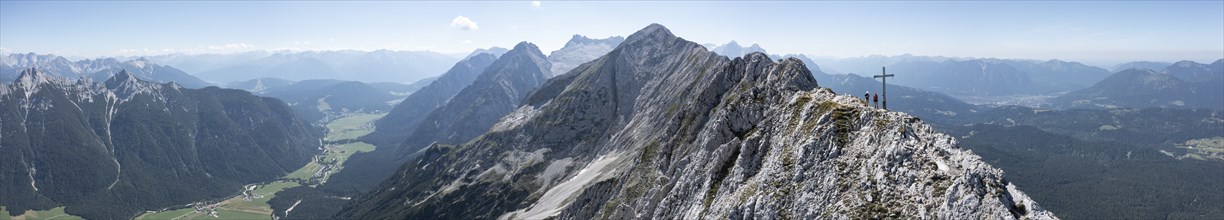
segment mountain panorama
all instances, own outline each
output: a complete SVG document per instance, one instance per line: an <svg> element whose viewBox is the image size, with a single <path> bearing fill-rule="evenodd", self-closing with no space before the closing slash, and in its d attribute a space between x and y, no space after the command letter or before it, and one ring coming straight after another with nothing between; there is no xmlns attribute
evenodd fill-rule
<svg viewBox="0 0 1224 220"><path fill-rule="evenodd" d="M1224 219L1224 99L1224 58L1213 62L1133 60L1104 68L1076 61L905 55L836 58L794 53L775 53L792 49L748 41L694 42L657 23L628 34L600 38L575 34L552 37L558 42L521 41L455 53L422 51L292 50L109 57L75 60L54 54L14 53L0 55L0 218L6 219L796 219ZM503 28L459 15L447 30L467 34ZM532 10L546 10L553 2L533 2ZM479 37L464 35L464 44L483 43Z"/></svg>

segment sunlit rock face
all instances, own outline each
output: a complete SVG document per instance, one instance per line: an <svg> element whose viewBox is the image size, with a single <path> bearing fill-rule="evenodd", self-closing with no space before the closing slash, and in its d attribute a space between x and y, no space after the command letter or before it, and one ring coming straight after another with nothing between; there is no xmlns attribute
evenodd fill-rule
<svg viewBox="0 0 1224 220"><path fill-rule="evenodd" d="M908 114L869 107L852 96L842 96L820 87L800 59L772 60L760 52L732 59L710 52L698 44L676 37L657 23L635 33L608 54L549 80L482 136L461 145L432 145L421 152L378 188L352 203L335 217L360 219L469 218L536 219L555 217L559 219L626 218L690 219L791 218L817 219L846 218L1031 219L1055 219L1004 178L1003 172L981 161L978 156L957 146L955 139L939 133Z"/></svg>

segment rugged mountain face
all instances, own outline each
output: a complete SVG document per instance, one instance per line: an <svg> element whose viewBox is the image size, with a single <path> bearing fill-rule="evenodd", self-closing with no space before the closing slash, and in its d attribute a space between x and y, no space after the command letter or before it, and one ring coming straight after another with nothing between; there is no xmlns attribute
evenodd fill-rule
<svg viewBox="0 0 1224 220"><path fill-rule="evenodd" d="M735 41L730 41L730 42L712 49L711 48L711 52L726 56L733 57L742 56L753 52L768 53L757 44L753 44L748 47L744 47L740 45Z"/></svg>
<svg viewBox="0 0 1224 220"><path fill-rule="evenodd" d="M582 64L598 58L615 48L619 44L624 41L623 37L618 36L601 39L592 39L579 35L574 35L571 40L567 42L563 48L553 52L548 56L548 60L552 65L550 72L553 74L563 74Z"/></svg>
<svg viewBox="0 0 1224 220"><path fill-rule="evenodd" d="M159 83L175 82L187 88L203 88L211 84L175 68L156 64L144 58L122 61L113 58L97 59L89 59L73 62L59 56L51 55L40 55L32 53L26 54L11 54L0 59L5 65L12 69L5 71L0 71L0 78L7 82L15 79L19 75L16 70L36 68L46 74L65 77L70 79L89 78L95 81L104 81L120 71L126 71L130 74Z"/></svg>
<svg viewBox="0 0 1224 220"><path fill-rule="evenodd" d="M380 146L393 146L397 145L413 132L422 120L426 118L430 112L444 105L463 89L468 86L491 64L498 58L493 55L486 53L480 53L457 63L449 70L429 85L415 92L393 107L386 116L376 121L376 130L370 134L362 138L365 142Z"/></svg>
<svg viewBox="0 0 1224 220"><path fill-rule="evenodd" d="M515 110L526 95L546 81L550 75L551 64L533 43L521 42L488 67L473 84L463 89L452 101L430 113L421 124L396 150L398 155L405 156L413 153L431 144L447 144L452 145L461 144L487 131L502 117Z"/></svg>
<svg viewBox="0 0 1224 220"><path fill-rule="evenodd" d="M64 205L68 213L92 219L121 219L134 217L138 212L232 195L244 184L275 179L305 164L317 150L319 136L309 131L307 124L297 118L288 106L276 99L253 96L249 92L211 87L203 89L185 89L173 83L159 84L143 81L122 70L102 84L86 78L74 82L34 70L25 70L16 82L0 86L0 163L0 204L15 214L33 208L44 209Z"/></svg>
<svg viewBox="0 0 1224 220"><path fill-rule="evenodd" d="M403 138L378 144L379 148L372 152L354 155L344 170L336 174L338 180L330 182L329 190L343 193L360 192L371 189L388 176L407 158L421 149L433 143L446 144L461 144L485 132L499 119L514 110L524 96L544 82L550 75L550 64L535 45L523 42L504 54L482 71L475 81L460 91L453 98L430 111L419 115L399 115L406 113L394 111L383 117L416 118L418 126L407 131L403 134L389 134ZM392 132L383 127L376 127L376 132Z"/></svg>
<svg viewBox="0 0 1224 220"><path fill-rule="evenodd" d="M1131 69L1116 73L1108 78L1099 82L1091 87L1065 94L1050 100L1052 106L1063 108L1136 108L1159 107L1224 109L1224 90L1224 78L1197 82L1189 82L1179 79L1178 75L1188 76L1196 74L1192 73L1177 74L1182 73L1177 64L1165 69L1168 74L1157 73L1147 69ZM1224 69L1221 69L1217 74L1224 76ZM1199 70L1192 68L1186 68L1192 71Z"/></svg>
<svg viewBox="0 0 1224 220"><path fill-rule="evenodd" d="M618 218L874 218L921 215L925 218L1054 218L1003 178L1002 172L980 161L976 155L959 148L951 137L938 133L909 115L866 107L859 100L820 89L806 67L796 58L776 63L760 52L731 60L671 34L665 27L655 24L633 34L609 54L550 80L484 135L462 145L431 145L373 192L357 199L339 214L338 218L561 218L565 219Z"/></svg>

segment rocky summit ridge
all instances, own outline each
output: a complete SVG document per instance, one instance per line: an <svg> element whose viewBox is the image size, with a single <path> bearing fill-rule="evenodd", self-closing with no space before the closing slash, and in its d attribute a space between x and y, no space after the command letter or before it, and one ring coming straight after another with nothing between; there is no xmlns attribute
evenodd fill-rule
<svg viewBox="0 0 1224 220"><path fill-rule="evenodd" d="M489 132L462 145L433 145L423 150L375 190L356 199L335 217L359 219L388 218L613 219L636 218L686 219L797 218L810 219L881 218L966 219L1056 219L1007 180L1001 170L991 167L970 151L960 148L954 138L937 132L911 115L869 107L853 96L839 95L819 86L800 59L771 60L762 52L732 59L710 52L700 45L675 36L663 25L653 24L627 37L616 49L565 74L554 77L529 95L515 111L502 118Z"/></svg>

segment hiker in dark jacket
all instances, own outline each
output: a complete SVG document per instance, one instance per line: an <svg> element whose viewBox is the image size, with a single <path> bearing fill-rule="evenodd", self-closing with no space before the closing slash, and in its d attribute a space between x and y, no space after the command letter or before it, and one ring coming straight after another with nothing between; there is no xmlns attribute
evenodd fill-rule
<svg viewBox="0 0 1224 220"><path fill-rule="evenodd" d="M878 103L879 99L878 94L874 94L876 95L873 95L873 104L876 106L874 107L879 107Z"/></svg>

